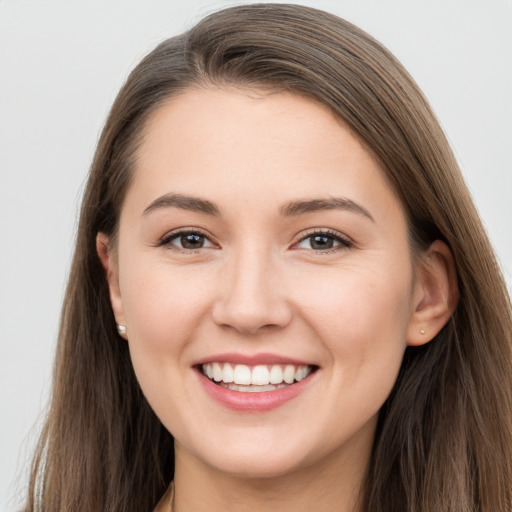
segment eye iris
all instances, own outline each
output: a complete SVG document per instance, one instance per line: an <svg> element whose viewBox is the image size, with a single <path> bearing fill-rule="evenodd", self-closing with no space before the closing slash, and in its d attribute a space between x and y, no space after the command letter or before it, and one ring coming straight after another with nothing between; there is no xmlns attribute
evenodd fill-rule
<svg viewBox="0 0 512 512"><path fill-rule="evenodd" d="M333 247L334 243L334 241L332 237L330 237L322 235L316 235L311 237L311 241L310 241L312 249L329 249Z"/></svg>
<svg viewBox="0 0 512 512"><path fill-rule="evenodd" d="M188 249L195 249L203 247L204 243L204 236L192 233L188 233L190 234L185 234L181 235L180 240L182 247Z"/></svg>

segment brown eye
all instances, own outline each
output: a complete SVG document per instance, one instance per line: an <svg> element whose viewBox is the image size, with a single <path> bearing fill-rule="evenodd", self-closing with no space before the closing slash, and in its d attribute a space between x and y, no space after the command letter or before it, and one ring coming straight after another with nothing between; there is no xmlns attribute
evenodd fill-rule
<svg viewBox="0 0 512 512"><path fill-rule="evenodd" d="M205 237L202 235L191 233L193 234L184 234L180 235L179 239L181 246L186 249L194 249L203 248L205 241Z"/></svg>
<svg viewBox="0 0 512 512"><path fill-rule="evenodd" d="M316 232L318 233L313 233L301 239L296 246L298 249L309 249L318 252L342 249L350 247L352 245L350 241L345 239L340 235L336 233L326 232Z"/></svg>
<svg viewBox="0 0 512 512"><path fill-rule="evenodd" d="M164 246L168 246L171 248L187 250L197 250L205 248L213 247L214 245L208 238L207 236L199 232L191 231L182 231L180 232L176 232L167 236L161 241L160 245Z"/></svg>
<svg viewBox="0 0 512 512"><path fill-rule="evenodd" d="M330 249L334 247L334 238L322 235L318 235L310 237L310 242L309 242L312 249L319 250Z"/></svg>

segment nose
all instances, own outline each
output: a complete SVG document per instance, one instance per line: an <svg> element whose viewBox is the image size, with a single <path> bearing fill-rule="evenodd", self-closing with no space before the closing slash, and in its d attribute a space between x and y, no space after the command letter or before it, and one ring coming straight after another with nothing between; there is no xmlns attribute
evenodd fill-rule
<svg viewBox="0 0 512 512"><path fill-rule="evenodd" d="M218 295L212 310L213 319L218 325L230 328L244 334L255 334L263 329L282 328L289 324L292 318L292 310L291 303L287 300L285 291L283 287L283 271L270 255L258 250L248 250L241 254L232 261L226 262Z"/></svg>

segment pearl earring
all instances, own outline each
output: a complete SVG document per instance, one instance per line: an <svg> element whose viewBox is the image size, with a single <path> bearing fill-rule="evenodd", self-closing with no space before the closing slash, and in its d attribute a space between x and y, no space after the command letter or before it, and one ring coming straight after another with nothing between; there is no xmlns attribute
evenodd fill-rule
<svg viewBox="0 0 512 512"><path fill-rule="evenodd" d="M123 337L126 335L127 329L125 325L117 324L116 324L119 335Z"/></svg>
<svg viewBox="0 0 512 512"><path fill-rule="evenodd" d="M426 331L423 329L421 329L420 332L420 334L424 335Z"/></svg>

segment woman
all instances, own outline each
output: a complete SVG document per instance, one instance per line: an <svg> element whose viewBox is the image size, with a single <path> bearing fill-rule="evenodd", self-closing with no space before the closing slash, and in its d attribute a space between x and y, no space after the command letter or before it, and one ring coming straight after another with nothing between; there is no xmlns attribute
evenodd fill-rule
<svg viewBox="0 0 512 512"><path fill-rule="evenodd" d="M511 318L509 298L492 251L442 131L420 91L395 58L367 34L334 16L306 7L267 4L231 8L209 16L184 35L163 42L138 65L117 97L98 145L83 203L76 250L63 313L51 409L34 463L28 510L232 510L419 511L511 510Z"/></svg>

